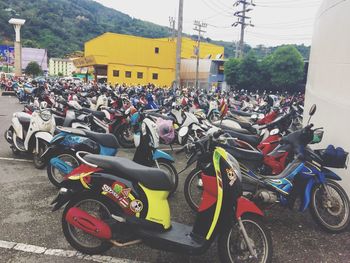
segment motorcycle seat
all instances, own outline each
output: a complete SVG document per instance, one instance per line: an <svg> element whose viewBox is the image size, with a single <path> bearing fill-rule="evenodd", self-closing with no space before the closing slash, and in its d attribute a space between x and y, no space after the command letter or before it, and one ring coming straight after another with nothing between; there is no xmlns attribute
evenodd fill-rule
<svg viewBox="0 0 350 263"><path fill-rule="evenodd" d="M239 160L244 160L256 162L263 162L264 156L260 151L256 150L245 149L238 147L231 146L227 147L228 146L224 147L231 155Z"/></svg>
<svg viewBox="0 0 350 263"><path fill-rule="evenodd" d="M228 133L231 137L236 138L240 140L244 141L255 147L261 142L261 140L259 136L255 135L246 134L237 132L232 130L225 130L225 133Z"/></svg>
<svg viewBox="0 0 350 263"><path fill-rule="evenodd" d="M162 170L157 168L152 168L138 164L128 159L123 158L119 157L108 156L104 156L92 154L88 154L83 157L88 162L94 164L103 169L112 171L114 175L115 174L126 179L141 183L146 187L153 190L158 190L169 191L173 189L174 185L169 174Z"/></svg>
<svg viewBox="0 0 350 263"><path fill-rule="evenodd" d="M85 133L87 137L95 141L101 145L110 148L118 148L119 146L119 144L116 138L113 134L106 134L94 132L88 130L84 130Z"/></svg>
<svg viewBox="0 0 350 263"><path fill-rule="evenodd" d="M123 112L119 110L110 108L105 109L111 114L115 114L115 116L120 117L124 116L123 115Z"/></svg>
<svg viewBox="0 0 350 263"><path fill-rule="evenodd" d="M253 112L253 113L241 111L239 110L231 110L233 109L230 110L232 114L237 114L235 115L250 117L255 114L257 114Z"/></svg>
<svg viewBox="0 0 350 263"><path fill-rule="evenodd" d="M170 120L175 122L176 121L174 117L170 116L168 116L161 114L153 112L152 113L148 113L146 114L152 117L161 118L165 120Z"/></svg>
<svg viewBox="0 0 350 263"><path fill-rule="evenodd" d="M225 130L229 130L240 133L247 134L251 134L248 130L244 129L234 128L223 125L217 124L212 124L217 127Z"/></svg>
<svg viewBox="0 0 350 263"><path fill-rule="evenodd" d="M84 108L83 111L89 113L91 113L93 116L98 117L96 118L103 120L101 119L105 118L105 113L101 111L95 111L90 109Z"/></svg>

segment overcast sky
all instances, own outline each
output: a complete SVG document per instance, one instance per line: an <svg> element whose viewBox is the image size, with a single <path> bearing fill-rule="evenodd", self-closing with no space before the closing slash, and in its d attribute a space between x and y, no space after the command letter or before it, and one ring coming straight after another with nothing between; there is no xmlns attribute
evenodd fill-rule
<svg viewBox="0 0 350 263"><path fill-rule="evenodd" d="M251 22L256 26L247 28L245 42L251 45L255 46L259 44L270 46L286 43L293 43L310 45L311 41L314 20L318 9L321 4L322 0L257 0L253 3L257 4L248 14L251 18ZM242 7L233 7L234 1L226 0L184 0L184 33L194 34L193 27L193 20L199 20L208 23L207 32L204 36L217 40L234 41L239 41L239 27L235 28L231 26L237 19L233 17L233 13ZM178 5L179 0L96 0L106 6L116 9L133 17L152 22L160 25L169 26L169 15L177 19Z"/></svg>

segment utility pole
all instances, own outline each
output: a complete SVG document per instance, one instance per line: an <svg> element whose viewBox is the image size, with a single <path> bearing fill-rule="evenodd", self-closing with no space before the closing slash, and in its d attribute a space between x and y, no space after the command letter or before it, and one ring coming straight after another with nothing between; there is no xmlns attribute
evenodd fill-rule
<svg viewBox="0 0 350 263"><path fill-rule="evenodd" d="M239 24L241 27L240 37L239 46L239 52L236 53L236 57L243 57L244 39L244 32L246 27L249 26L254 26L253 23L252 25L250 20L249 23L246 23L246 19L251 19L251 17L246 16L246 13L253 10L252 8L248 8L247 10L247 6L252 5L250 6L254 6L256 5L251 2L248 2L244 0L237 0L234 4L234 6L238 6L242 4L242 10L234 12L234 16L238 18L238 21L233 24L232 26L237 27Z"/></svg>
<svg viewBox="0 0 350 263"><path fill-rule="evenodd" d="M173 41L175 38L175 22L176 22L174 17L169 17L169 21L171 30L171 37Z"/></svg>
<svg viewBox="0 0 350 263"><path fill-rule="evenodd" d="M207 28L207 24L199 21L194 21L194 26L195 26L194 30L198 32L197 45L195 48L196 62L196 72L195 87L197 91L199 88L199 65L200 51L201 33L205 33L206 31L201 28Z"/></svg>
<svg viewBox="0 0 350 263"><path fill-rule="evenodd" d="M178 24L177 36L176 57L176 79L175 77L176 84L176 88L179 89L180 87L180 78L181 58L182 41L182 37L183 17L183 8L184 0L179 0L179 5Z"/></svg>

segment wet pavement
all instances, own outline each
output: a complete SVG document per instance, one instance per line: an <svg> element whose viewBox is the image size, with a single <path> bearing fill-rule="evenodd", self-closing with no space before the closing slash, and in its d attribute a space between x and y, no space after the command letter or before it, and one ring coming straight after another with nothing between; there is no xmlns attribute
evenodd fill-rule
<svg viewBox="0 0 350 263"><path fill-rule="evenodd" d="M46 170L37 170L30 161L6 160L2 158L31 159L26 155L14 156L3 136L5 130L9 127L13 113L23 109L23 105L19 104L14 97L0 97L0 227L0 247L2 241L28 244L44 248L48 251L52 249L61 249L69 251L73 250L64 238L61 227L61 220L62 210L52 213L49 204L57 193L57 189L51 185L47 178ZM264 220L272 232L274 253L273 262L350 262L350 234L348 230L343 233L335 235L323 232L312 219L309 212L301 213L277 207L267 211ZM92 259L77 255L73 257L54 256L49 253L35 253L35 249L28 252L14 248L0 248L0 261L5 262L87 262L91 260L98 262L126 262L119 259L128 259L147 262L219 262L215 243L206 254L198 257L192 257L154 250L143 245L137 245L125 248L113 248L105 254L110 257ZM172 212L172 220L180 222L190 224L194 221L194 214L187 205L183 193L183 183L187 173L180 174L180 183L177 191L170 201ZM184 166L186 161L183 155L175 156L177 170L180 171ZM132 158L132 150L126 150L120 149L119 155Z"/></svg>

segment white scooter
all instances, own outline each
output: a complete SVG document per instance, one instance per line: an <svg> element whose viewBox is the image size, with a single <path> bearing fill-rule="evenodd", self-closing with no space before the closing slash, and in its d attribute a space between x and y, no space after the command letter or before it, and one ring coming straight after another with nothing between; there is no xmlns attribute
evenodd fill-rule
<svg viewBox="0 0 350 263"><path fill-rule="evenodd" d="M33 159L35 168L41 169L45 167L45 163L41 159L42 154L44 153L50 141L52 140L55 129L55 121L53 116L49 110L45 109L41 109L39 110L35 110L31 115L24 112L20 112L14 113L12 119L12 123L8 130L5 133L5 138L11 146L10 146L14 154L19 154L20 152L24 152L33 153Z"/></svg>

